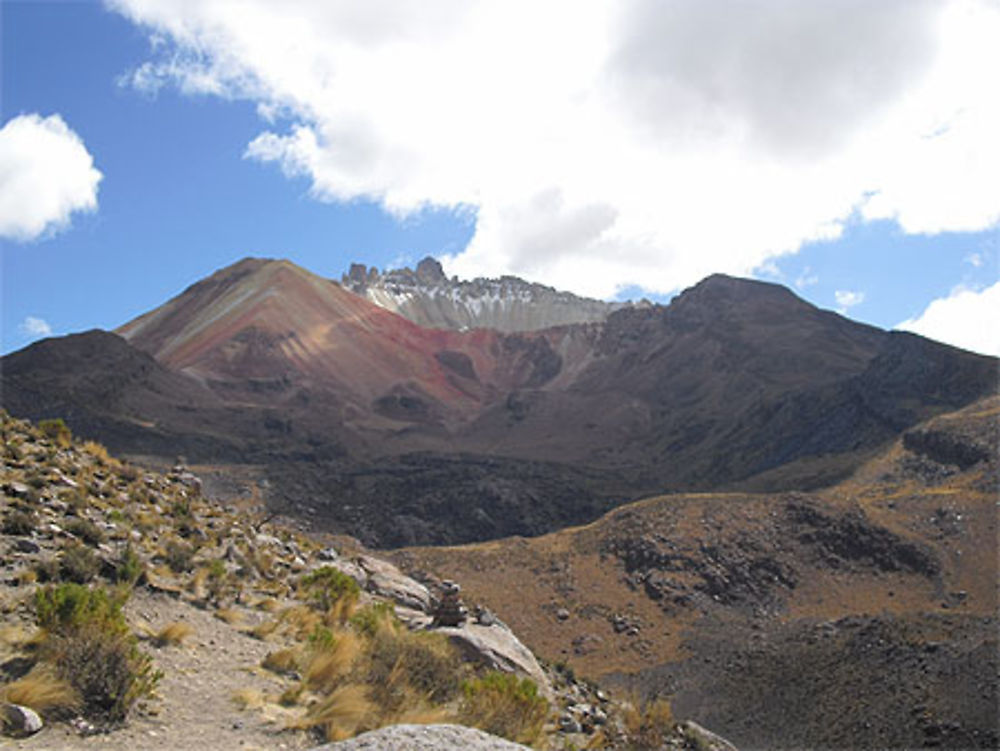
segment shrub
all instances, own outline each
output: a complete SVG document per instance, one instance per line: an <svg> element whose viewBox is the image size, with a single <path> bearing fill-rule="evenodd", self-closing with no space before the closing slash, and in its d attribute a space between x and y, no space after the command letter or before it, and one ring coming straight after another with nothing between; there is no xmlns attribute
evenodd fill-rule
<svg viewBox="0 0 1000 751"><path fill-rule="evenodd" d="M39 421L38 427L45 436L54 442L61 448L68 448L72 442L72 433L61 417Z"/></svg>
<svg viewBox="0 0 1000 751"><path fill-rule="evenodd" d="M167 545L165 560L169 568L175 573L183 573L191 571L193 567L193 557L196 551L193 546L183 543L170 541Z"/></svg>
<svg viewBox="0 0 1000 751"><path fill-rule="evenodd" d="M335 603L344 602L355 603L359 596L360 589L357 583L349 576L331 566L323 566L302 577L300 588L304 595L322 611L329 611Z"/></svg>
<svg viewBox="0 0 1000 751"><path fill-rule="evenodd" d="M21 511L12 511L5 516L2 530L5 534L19 536L28 536L34 531L37 521L35 515L32 513Z"/></svg>
<svg viewBox="0 0 1000 751"><path fill-rule="evenodd" d="M295 673L298 669L298 654L296 650L286 648L273 652L269 652L261 662L261 666L265 669L281 674Z"/></svg>
<svg viewBox="0 0 1000 751"><path fill-rule="evenodd" d="M372 715L375 708L367 697L364 686L349 684L336 689L311 706L302 723L302 727L317 727L321 729L326 739L332 741L344 740L355 734L366 720Z"/></svg>
<svg viewBox="0 0 1000 751"><path fill-rule="evenodd" d="M531 745L541 738L548 711L548 701L539 695L536 684L527 678L519 678L513 674L493 672L481 677L464 682L462 686L463 695L459 714L465 723L520 743Z"/></svg>
<svg viewBox="0 0 1000 751"><path fill-rule="evenodd" d="M113 461L106 447L96 441L88 440L83 443L82 450L90 454L101 465L108 465Z"/></svg>
<svg viewBox="0 0 1000 751"><path fill-rule="evenodd" d="M84 714L88 717L122 721L137 699L151 694L162 674L153 669L150 657L139 651L136 639L129 631L122 612L122 595L111 596L102 588L91 589L75 584L62 584L39 589L36 593L35 604L38 624L48 632L40 650L40 658L75 689L82 700Z"/></svg>
<svg viewBox="0 0 1000 751"><path fill-rule="evenodd" d="M378 631L370 643L370 663L366 680L370 685L373 699L383 708L393 712L416 699L433 703L442 703L454 698L458 692L460 661L447 639L439 634L410 632L403 629L383 629Z"/></svg>
<svg viewBox="0 0 1000 751"><path fill-rule="evenodd" d="M642 703L634 701L628 704L623 712L624 728L630 744L639 751L647 749L659 749L673 734L674 722L670 702L664 698L655 698Z"/></svg>
<svg viewBox="0 0 1000 751"><path fill-rule="evenodd" d="M145 577L145 565L133 549L129 543L122 551L118 559L115 564L115 580L119 583L127 585L131 587Z"/></svg>
<svg viewBox="0 0 1000 751"><path fill-rule="evenodd" d="M92 522L86 519L77 518L69 521L64 525L64 530L83 540L87 545L96 546L105 541L105 537L103 531Z"/></svg>
<svg viewBox="0 0 1000 751"><path fill-rule="evenodd" d="M100 563L93 551L80 543L73 543L64 547L60 556L59 567L60 578L66 581L84 584L92 580L97 574L100 568Z"/></svg>
<svg viewBox="0 0 1000 751"><path fill-rule="evenodd" d="M350 619L351 624L360 634L373 639L378 632L387 629L396 630L399 625L399 621L396 617L393 605L388 602L376 602L359 609Z"/></svg>

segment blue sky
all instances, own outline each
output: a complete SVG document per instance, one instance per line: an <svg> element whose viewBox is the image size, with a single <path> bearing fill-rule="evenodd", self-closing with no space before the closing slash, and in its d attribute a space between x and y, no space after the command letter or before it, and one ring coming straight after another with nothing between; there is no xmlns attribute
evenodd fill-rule
<svg viewBox="0 0 1000 751"><path fill-rule="evenodd" d="M947 51L977 40L926 41L939 26L954 36L963 16L915 18L904 3L893 18L834 19L848 36L859 22L891 36L908 68L883 70L885 84L862 84L848 106L815 93L844 70L814 63L812 89L790 79L778 93L797 97L808 117L773 103L775 92L762 82L799 47L771 41L765 2L757 40L693 11L660 19L655 5L635 4L639 18L577 15L580 39L559 38L566 68L550 64L556 10L523 26L530 5L487 15L491 35L477 40L480 8L442 8L417 18L403 5L391 19L304 1L280 18L268 18L269 5L200 4L112 2L3 2L0 171L0 231L2 246L2 351L16 350L43 335L119 326L213 271L248 255L288 258L317 273L338 279L352 261L385 268L436 255L458 275L513 273L587 295L665 299L713 270L780 281L815 304L888 329L906 320L923 333L984 351L996 351L999 173L996 148L974 138L997 116L996 95L968 84L964 99L936 112L938 79L962 61ZM662 55L659 39L699 33L746 56L737 74L685 56ZM968 155L975 168L914 178L906 170L924 158L923 143ZM910 143L892 131L916 113L941 126L867 173L873 154L891 153L884 143ZM66 147L67 158L46 162L42 179L10 185L50 143ZM698 101L707 79L723 103L724 127ZM516 34L524 61L498 60ZM844 123L835 136L820 118L832 112ZM669 117L647 105L660 100L677 102ZM975 9L974 29L997 20ZM659 29L654 48L642 37L648 27ZM42 209L59 187L59 199L47 215ZM941 164L940 152L927 153L927 164ZM807 29L815 18L791 18Z"/></svg>

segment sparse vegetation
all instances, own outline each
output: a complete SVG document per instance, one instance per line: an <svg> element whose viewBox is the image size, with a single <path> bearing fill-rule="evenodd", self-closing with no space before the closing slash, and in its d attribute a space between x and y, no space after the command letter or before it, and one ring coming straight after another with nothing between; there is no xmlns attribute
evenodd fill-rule
<svg viewBox="0 0 1000 751"><path fill-rule="evenodd" d="M536 684L530 680L506 673L494 672L481 677L468 680L461 685L463 694L460 715L463 722L517 742L528 744L538 743L542 736L544 723L548 713L548 703L545 698L539 695Z"/></svg>
<svg viewBox="0 0 1000 751"><path fill-rule="evenodd" d="M69 448L72 443L72 433L62 418L54 418L50 419L45 419L38 422L38 427L41 432L61 448Z"/></svg>
<svg viewBox="0 0 1000 751"><path fill-rule="evenodd" d="M138 649L136 638L129 632L122 613L123 597L120 593L112 595L102 588L90 588L71 583L39 588L35 599L36 615L39 626L46 630L47 635L39 650L39 660L72 686L81 698L83 713L90 717L115 722L123 720L137 699L151 694L161 675L154 669L150 658Z"/></svg>
<svg viewBox="0 0 1000 751"><path fill-rule="evenodd" d="M11 511L5 516L2 528L4 534L19 536L28 536L33 532L37 524L37 518L33 513L22 511Z"/></svg>
<svg viewBox="0 0 1000 751"><path fill-rule="evenodd" d="M95 578L100 568L100 563L96 556L91 549L80 543L71 543L63 548L59 561L59 575L61 579L79 584L86 584Z"/></svg>
<svg viewBox="0 0 1000 751"><path fill-rule="evenodd" d="M313 571L302 578L300 588L305 597L314 604L321 611L328 611L336 604L342 602L353 604L358 598L360 590L356 582L350 577L332 566L323 566Z"/></svg>
<svg viewBox="0 0 1000 751"><path fill-rule="evenodd" d="M68 520L64 527L65 531L75 536L90 546L96 546L105 541L105 534L90 520L78 518Z"/></svg>

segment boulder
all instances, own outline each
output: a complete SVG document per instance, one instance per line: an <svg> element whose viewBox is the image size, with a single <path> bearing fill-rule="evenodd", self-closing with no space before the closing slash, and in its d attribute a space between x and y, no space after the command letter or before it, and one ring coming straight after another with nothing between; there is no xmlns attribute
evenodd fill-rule
<svg viewBox="0 0 1000 751"><path fill-rule="evenodd" d="M707 751L739 751L736 747L727 740L692 721L688 720L680 724L679 728L682 735L694 744L695 747Z"/></svg>
<svg viewBox="0 0 1000 751"><path fill-rule="evenodd" d="M35 734L42 729L43 725L41 718L33 709L16 704L2 704L0 708L0 713L2 717L4 734L16 737L23 737Z"/></svg>
<svg viewBox="0 0 1000 751"><path fill-rule="evenodd" d="M426 587L403 573L393 564L368 556L361 555L356 558L356 562L366 577L364 588L371 593L384 597L400 605L429 613L432 603L431 594Z"/></svg>
<svg viewBox="0 0 1000 751"><path fill-rule="evenodd" d="M541 694L550 699L554 696L551 685L544 672L531 651L521 643L513 633L505 627L496 625L484 626L473 623L467 623L461 627L446 627L434 628L435 632L446 635L468 661L478 663L490 669L514 673L530 678L536 683Z"/></svg>
<svg viewBox="0 0 1000 751"><path fill-rule="evenodd" d="M477 729L456 725L443 724L435 725L414 725L403 724L389 726L361 734L351 739L315 747L312 751L393 751L439 751L443 749L461 749L465 751L529 751L529 747L494 736Z"/></svg>

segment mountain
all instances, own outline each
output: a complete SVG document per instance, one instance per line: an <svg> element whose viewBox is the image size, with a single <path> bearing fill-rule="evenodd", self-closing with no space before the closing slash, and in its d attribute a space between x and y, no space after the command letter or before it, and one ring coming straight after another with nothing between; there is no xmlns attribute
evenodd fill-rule
<svg viewBox="0 0 1000 751"><path fill-rule="evenodd" d="M808 489L836 483L914 424L996 391L997 361L907 334L882 331L815 308L781 286L716 275L683 292L667 306L633 306L614 311L604 320L517 333L478 328L466 331L422 327L288 261L246 259L212 275L113 333L95 332L37 343L2 359L2 403L12 414L35 419L62 415L74 430L146 461L171 462L179 452L233 493L259 489L275 510L380 546L471 541L516 534L533 535L593 519L622 502L667 491L738 488L744 490ZM435 279L437 270L424 262L417 271Z"/></svg>
<svg viewBox="0 0 1000 751"><path fill-rule="evenodd" d="M462 330L488 328L508 332L534 331L561 325L604 321L615 310L632 307L632 303L611 303L582 297L510 276L493 279L479 278L469 281L447 278L439 262L427 256L412 270L408 268L389 270L382 274L361 264L352 264L348 273L342 276L341 285L381 307L394 312L423 327Z"/></svg>
<svg viewBox="0 0 1000 751"><path fill-rule="evenodd" d="M676 713L714 728L742 748L996 748L998 740L997 519L1000 397L992 397L910 428L843 483L822 490L774 493L714 492L660 496L624 505L590 524L531 539L513 538L459 547L404 549L393 558L411 571L462 580L468 597L486 603L543 658L567 663L578 675L650 695L669 696Z"/></svg>

